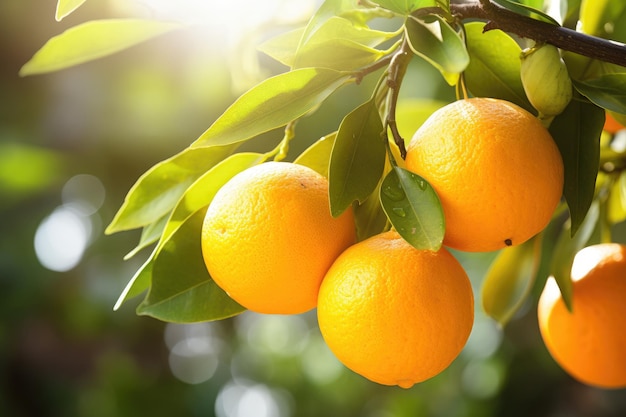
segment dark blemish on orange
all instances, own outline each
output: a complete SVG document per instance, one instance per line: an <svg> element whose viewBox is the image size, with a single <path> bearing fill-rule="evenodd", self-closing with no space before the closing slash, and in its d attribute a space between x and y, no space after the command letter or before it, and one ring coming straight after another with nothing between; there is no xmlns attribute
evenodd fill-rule
<svg viewBox="0 0 626 417"><path fill-rule="evenodd" d="M512 240L510 239L505 239L504 242L506 246L512 246Z"/></svg>

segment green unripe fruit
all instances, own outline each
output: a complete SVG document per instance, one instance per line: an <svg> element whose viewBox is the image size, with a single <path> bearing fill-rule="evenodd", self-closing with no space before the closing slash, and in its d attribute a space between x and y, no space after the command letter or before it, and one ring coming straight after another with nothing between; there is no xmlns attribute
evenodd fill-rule
<svg viewBox="0 0 626 417"><path fill-rule="evenodd" d="M566 66L560 55L559 51L555 46L547 44L523 50L521 56L521 80L526 94L530 102L539 113L539 118L548 123L565 109L572 97L572 83Z"/></svg>

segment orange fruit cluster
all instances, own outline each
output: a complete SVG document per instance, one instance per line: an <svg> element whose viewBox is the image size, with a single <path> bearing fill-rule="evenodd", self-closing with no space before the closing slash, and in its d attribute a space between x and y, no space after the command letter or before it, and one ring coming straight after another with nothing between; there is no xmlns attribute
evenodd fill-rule
<svg viewBox="0 0 626 417"><path fill-rule="evenodd" d="M202 230L202 252L207 269L214 280L229 296L246 308L259 313L298 314L316 307L322 335L333 352L352 370L378 383L407 387L436 375L448 366L460 352L469 336L473 321L473 293L468 277L458 261L445 249L434 252L416 250L394 232L386 232L356 244L353 212L349 209L336 219L330 216L327 179L311 169L292 163L268 162L243 171L221 188L208 208Z"/></svg>
<svg viewBox="0 0 626 417"><path fill-rule="evenodd" d="M348 210L336 219L330 216L327 179L309 168L294 163L268 162L239 173L217 193L207 211L202 232L202 251L207 269L217 284L242 306L260 313L297 314L316 308L320 331L329 348L347 368L377 383L407 388L443 372L461 352L473 328L474 298L471 284L462 266L444 246L437 251L415 249L392 229L357 243L352 210ZM408 146L406 167L427 180L439 195L446 222L444 245L463 251L490 251L523 243L545 228L562 196L564 170L560 153L548 131L534 116L514 104L498 99L477 98L457 101L438 110L418 129ZM622 330L626 324L626 304L619 302L626 291L626 246L608 245L582 251L577 258L592 261L584 273L574 273L574 313L568 312L553 281L549 281L539 303L539 325L545 344L558 363L580 381L604 387L626 386L626 339Z"/></svg>

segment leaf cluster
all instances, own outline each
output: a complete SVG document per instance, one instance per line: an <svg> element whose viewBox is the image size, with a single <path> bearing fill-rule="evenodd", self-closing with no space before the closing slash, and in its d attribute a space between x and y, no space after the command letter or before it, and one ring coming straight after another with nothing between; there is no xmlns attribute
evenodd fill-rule
<svg viewBox="0 0 626 417"><path fill-rule="evenodd" d="M326 132L293 161L311 167L329 178L330 211L335 217L351 207L354 211L359 240L393 227L415 248L437 251L442 245L446 222L435 190L424 179L403 168L404 141L430 113L445 103L401 101L398 95L411 60L423 60L433 66L459 98L475 96L500 98L514 103L536 114L524 91L520 78L520 51L529 41L500 30L486 31L486 21L462 21L455 16L454 5L445 0L326 0L303 27L278 35L259 46L259 50L289 68L261 82L240 96L204 133L181 152L153 166L138 179L105 232L112 233L141 228L141 239L128 258L151 246L151 255L130 281L116 304L145 293L137 312L171 322L190 322L222 319L244 310L217 287L205 269L200 250L200 231L204 214L217 190L238 172L268 160L286 158L291 141L299 140L296 122L316 111L333 94L351 83L365 89L364 77L376 77L375 87L366 93L370 98L347 113L334 131ZM559 148L565 165L564 202L545 231L524 245L503 250L495 260L483 286L483 304L487 313L504 324L548 275L554 275L568 301L572 295L569 271L575 252L588 244L610 240L610 225L626 220L626 153L615 145L615 138L602 131L606 111L626 115L626 70L622 67L563 51L563 56L576 91L568 107L551 122L550 131ZM85 22L49 40L20 71L23 76L53 71L105 56L167 32L186 28L178 22L113 19ZM557 26L581 20L583 30L597 37L611 37L606 28L626 27L625 9L610 2L562 1L561 18L551 16L541 9L543 2L498 0L498 4L521 16ZM270 131L284 131L281 144L265 153L238 152L240 145ZM57 20L71 13L85 1L58 0ZM376 19L387 21L384 31L373 26Z"/></svg>

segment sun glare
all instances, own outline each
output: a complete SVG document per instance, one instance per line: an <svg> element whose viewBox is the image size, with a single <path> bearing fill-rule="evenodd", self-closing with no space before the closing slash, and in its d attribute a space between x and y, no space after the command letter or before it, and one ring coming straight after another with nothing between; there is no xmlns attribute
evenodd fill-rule
<svg viewBox="0 0 626 417"><path fill-rule="evenodd" d="M179 21L187 24L200 25L212 28L213 33L217 31L230 41L262 26L270 24L287 25L305 21L313 13L318 1L314 0L231 0L227 1L219 0L180 0L176 1L166 0L135 0L135 10L143 17ZM118 4L124 9L129 5Z"/></svg>

